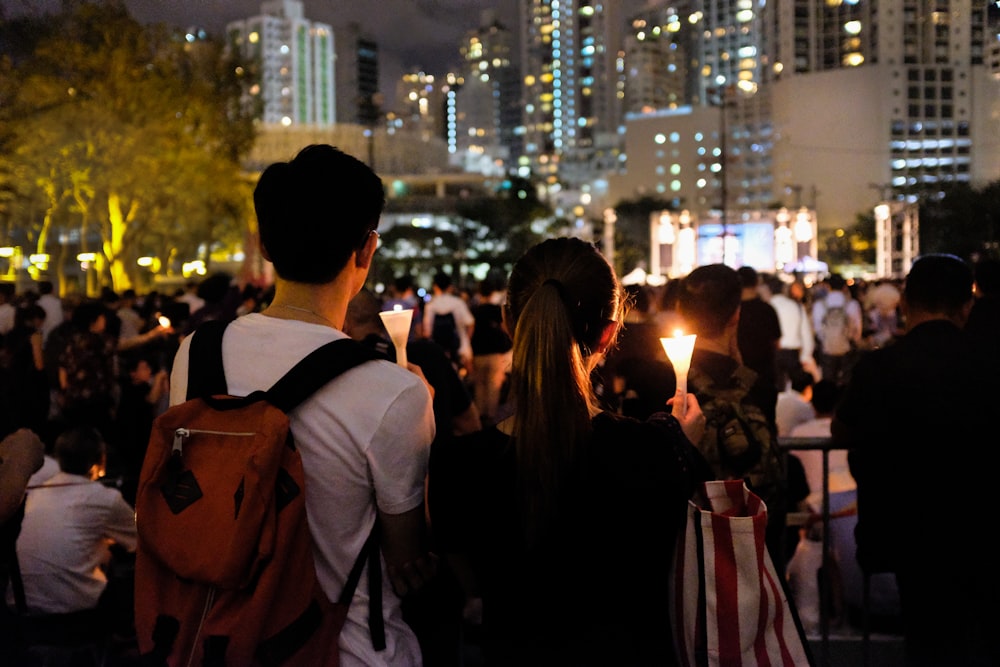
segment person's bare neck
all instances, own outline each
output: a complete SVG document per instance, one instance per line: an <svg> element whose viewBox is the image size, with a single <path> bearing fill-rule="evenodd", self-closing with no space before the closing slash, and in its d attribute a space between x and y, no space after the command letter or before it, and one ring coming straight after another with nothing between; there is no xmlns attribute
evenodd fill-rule
<svg viewBox="0 0 1000 667"><path fill-rule="evenodd" d="M275 284L275 296L265 314L286 319L293 319L318 323L325 323L338 329L343 329L348 303L351 297L346 289L339 284L339 278L330 283L316 285L283 280L279 278Z"/></svg>

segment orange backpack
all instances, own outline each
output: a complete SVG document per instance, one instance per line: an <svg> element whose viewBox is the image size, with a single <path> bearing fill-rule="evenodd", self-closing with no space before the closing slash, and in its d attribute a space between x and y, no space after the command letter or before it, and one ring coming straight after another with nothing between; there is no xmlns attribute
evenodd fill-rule
<svg viewBox="0 0 1000 667"><path fill-rule="evenodd" d="M338 601L328 600L317 579L305 507L303 467L290 431L287 413L339 374L378 356L351 340L333 341L312 352L269 389L240 398L227 395L220 351L225 323L205 322L191 340L187 401L166 410L155 422L141 473L136 505L138 540L135 576L135 618L138 643L145 665L338 665L338 639L364 565L367 561L371 602L369 625L375 649L385 648L381 603L381 568L376 525L358 557Z"/></svg>

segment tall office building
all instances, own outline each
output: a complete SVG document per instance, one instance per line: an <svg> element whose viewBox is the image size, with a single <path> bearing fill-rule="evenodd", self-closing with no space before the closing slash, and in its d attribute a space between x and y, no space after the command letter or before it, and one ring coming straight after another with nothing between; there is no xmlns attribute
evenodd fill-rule
<svg viewBox="0 0 1000 667"><path fill-rule="evenodd" d="M463 59L462 86L456 93L454 150L465 163L487 162L504 169L511 155L518 155L521 151L520 136L514 133L521 124L520 79L517 69L512 61L514 34L498 20L494 10L484 10L481 15L480 25L466 35L460 50Z"/></svg>
<svg viewBox="0 0 1000 667"><path fill-rule="evenodd" d="M552 185L558 182L579 185L599 173L617 167L621 105L615 84L618 79L622 34L620 3L579 0L520 0L521 44L524 104L523 119L524 153L521 166L528 168Z"/></svg>
<svg viewBox="0 0 1000 667"><path fill-rule="evenodd" d="M260 15L229 23L227 32L230 42L242 55L255 63L260 80L249 93L260 101L263 123L285 126L298 125L330 126L335 121L334 78L334 38L331 26L304 19L302 2L298 0L270 0L262 3Z"/></svg>
<svg viewBox="0 0 1000 667"><path fill-rule="evenodd" d="M619 188L627 195L638 190L668 192L684 206L719 208L734 216L778 203L815 207L821 228L848 227L884 197L913 202L949 182L980 183L1000 177L1000 85L987 64L997 31L997 5L976 0L769 0L694 0L670 3L694 29L687 61L698 74L692 105L660 116L647 136L673 136L673 132L693 131L706 138L714 135L721 160L714 174L676 172L678 162L662 165L672 180L635 172ZM647 164L663 148L629 140L629 163ZM699 109L714 105L721 114L700 114ZM705 117L694 129L689 118Z"/></svg>
<svg viewBox="0 0 1000 667"><path fill-rule="evenodd" d="M436 81L434 76L421 71L404 74L397 83L395 93L396 100L395 115L400 128L419 135L426 140L432 137L445 138L445 109L444 92L440 81Z"/></svg>
<svg viewBox="0 0 1000 667"><path fill-rule="evenodd" d="M352 23L336 30L336 56L335 73L337 122L358 124L370 127L378 124L382 111L382 100L379 91L379 72L378 47L374 38L365 33L358 24Z"/></svg>
<svg viewBox="0 0 1000 667"><path fill-rule="evenodd" d="M699 73L697 68L692 66L693 42L696 28L689 22L690 11L686 9L687 5L669 4L664 0L656 5L649 6L630 18L625 32L623 53L626 76L621 82L621 97L625 114L641 114L688 105L696 98Z"/></svg>
<svg viewBox="0 0 1000 667"><path fill-rule="evenodd" d="M835 4L793 0L770 29L776 34L773 65L776 140L774 147L776 177L818 189L823 205L836 205L838 201L824 201L828 194L861 210L882 196L912 203L954 182L980 183L1000 177L998 107L998 88L987 66L988 45L996 39L995 5L977 0L888 0ZM849 169L848 176L829 167L835 164ZM839 219L847 223L845 209Z"/></svg>

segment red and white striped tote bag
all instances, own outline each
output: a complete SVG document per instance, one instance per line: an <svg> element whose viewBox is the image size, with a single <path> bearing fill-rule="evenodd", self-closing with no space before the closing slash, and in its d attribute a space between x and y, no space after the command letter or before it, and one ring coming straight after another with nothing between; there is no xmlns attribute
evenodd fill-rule
<svg viewBox="0 0 1000 667"><path fill-rule="evenodd" d="M689 501L687 525L678 542L673 571L673 625L680 662L685 667L798 667L812 664L800 627L791 609L786 589L776 573L765 545L767 510L763 501L749 490L742 481L716 481L704 483L698 502Z"/></svg>

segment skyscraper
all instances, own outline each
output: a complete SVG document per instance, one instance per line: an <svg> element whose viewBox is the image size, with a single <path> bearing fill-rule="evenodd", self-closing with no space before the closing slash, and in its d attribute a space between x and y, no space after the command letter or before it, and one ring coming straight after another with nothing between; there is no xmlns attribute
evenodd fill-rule
<svg viewBox="0 0 1000 667"><path fill-rule="evenodd" d="M997 33L987 3L976 0L888 0L831 5L795 0L796 29L815 36L808 41L779 40L774 62L774 168L776 180L819 188L818 204L832 212L839 227L852 225L849 208L857 212L869 209L883 197L913 203L924 197L934 197L951 183L981 184L1000 177L998 106L1000 90L987 69L987 44Z"/></svg>
<svg viewBox="0 0 1000 667"><path fill-rule="evenodd" d="M467 34L460 50L465 66L461 74L463 84L456 94L455 150L459 153L480 154L488 161L506 163L511 156L521 153L521 141L515 130L521 125L520 83L517 69L512 61L514 36L508 28L498 21L495 10L482 11L479 27Z"/></svg>
<svg viewBox="0 0 1000 667"><path fill-rule="evenodd" d="M615 168L618 152L618 128L621 108L616 89L618 56L621 48L621 28L620 3L579 0L521 0L520 13L524 105L523 118L524 152L521 163L550 184L561 182L576 186L603 171Z"/></svg>
<svg viewBox="0 0 1000 667"><path fill-rule="evenodd" d="M667 1L666 8L675 8L680 21L694 27L686 60L698 76L690 110L662 116L654 136L672 136L673 124L692 129L684 113L697 117L700 105L721 107L717 127L700 126L693 130L706 137L718 132L721 159L716 179L697 174L676 173L667 190L684 206L700 207L700 201L735 215L780 204L815 206L821 228L852 227L857 214L867 212L886 194L903 202L933 195L946 184L960 182L979 183L1000 178L1000 86L987 66L989 49L997 34L996 4L972 0L771 0L765 4L754 0ZM637 145L629 140L629 162L641 152L656 153L661 147ZM666 182L625 184L627 190L663 188ZM630 174L628 180L651 178L643 174Z"/></svg>
<svg viewBox="0 0 1000 667"><path fill-rule="evenodd" d="M260 100L263 123L283 126L304 125L329 126L335 121L334 90L334 39L331 25L306 20L303 15L303 3L298 0L269 0L262 3L260 15L228 23L227 32L230 43L246 58L254 62L259 75L259 81L250 92Z"/></svg>
<svg viewBox="0 0 1000 667"><path fill-rule="evenodd" d="M378 123L382 108L379 90L379 73L378 46L375 40L364 32L358 24L353 23L336 30L336 118L338 123L352 123L372 127Z"/></svg>

